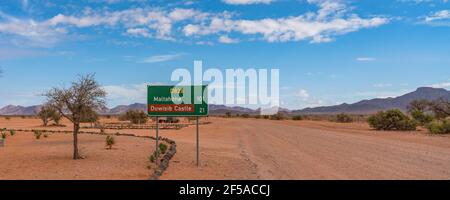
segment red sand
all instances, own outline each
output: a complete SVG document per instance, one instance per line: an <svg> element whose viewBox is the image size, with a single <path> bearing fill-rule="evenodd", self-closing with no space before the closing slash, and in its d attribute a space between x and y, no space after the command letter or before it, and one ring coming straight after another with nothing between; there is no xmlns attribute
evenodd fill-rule
<svg viewBox="0 0 450 200"><path fill-rule="evenodd" d="M450 179L450 136L429 136L424 131L404 132L393 132L373 131L364 123L341 124L330 122L300 121L277 121L261 119L230 119L209 117L210 125L200 125L201 166L197 168L195 164L195 125L178 130L160 130L161 136L168 137L177 141L177 153L171 161L169 167L160 179ZM80 135L80 146L87 159L71 161L72 139L70 134L53 134L49 138L36 141L30 133L19 133L7 139L5 147L0 148L0 179L147 179L151 172L146 166L148 165L147 157L153 149L155 141L129 137L117 137L117 150L104 150L104 136ZM7 120L0 118L0 127L17 128L36 128L40 126L40 120L14 118ZM111 133L115 132L145 135L154 135L156 130L106 130ZM71 130L71 126L65 121L68 127L62 128L53 127L49 129Z"/></svg>

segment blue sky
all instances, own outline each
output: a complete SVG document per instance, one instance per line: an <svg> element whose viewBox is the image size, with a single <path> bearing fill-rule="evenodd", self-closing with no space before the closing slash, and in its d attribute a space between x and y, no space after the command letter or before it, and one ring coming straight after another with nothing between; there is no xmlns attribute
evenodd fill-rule
<svg viewBox="0 0 450 200"><path fill-rule="evenodd" d="M0 78L0 107L10 104L19 105L33 105L42 103L43 99L40 95L53 86L68 86L77 74L95 73L98 80L109 93L108 100L109 106L145 101L145 83L170 83L171 72L177 68L193 69L193 60L203 60L203 68L280 68L280 94L282 106L290 109L355 102L363 99L396 96L412 91L421 86L450 88L450 3L445 0L393 0L389 1L301 0L212 0L196 1L129 0L85 0L75 1L53 0L3 0L0 4L0 64L3 74Z"/></svg>

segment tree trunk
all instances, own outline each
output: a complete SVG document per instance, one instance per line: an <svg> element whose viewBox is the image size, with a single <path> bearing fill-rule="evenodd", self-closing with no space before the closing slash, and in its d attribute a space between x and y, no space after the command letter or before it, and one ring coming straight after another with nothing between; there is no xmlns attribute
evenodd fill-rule
<svg viewBox="0 0 450 200"><path fill-rule="evenodd" d="M79 159L81 158L78 151L78 136L77 138L78 134L79 128L80 125L77 123L74 124L73 139L74 150L73 153L73 158L74 160Z"/></svg>

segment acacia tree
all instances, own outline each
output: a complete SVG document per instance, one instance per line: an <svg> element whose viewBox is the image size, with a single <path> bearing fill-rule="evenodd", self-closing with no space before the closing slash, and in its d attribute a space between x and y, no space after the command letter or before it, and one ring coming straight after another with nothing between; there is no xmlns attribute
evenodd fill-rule
<svg viewBox="0 0 450 200"><path fill-rule="evenodd" d="M421 112L425 112L428 108L430 104L430 102L425 99L421 99L419 100L414 100L409 103L407 107L408 112L411 113L416 111Z"/></svg>
<svg viewBox="0 0 450 200"><path fill-rule="evenodd" d="M91 128L93 125L93 123L97 122L99 117L98 114L92 109L87 107L83 109L81 113L81 117L80 122L85 123L91 123Z"/></svg>
<svg viewBox="0 0 450 200"><path fill-rule="evenodd" d="M51 119L55 122L56 125L60 125L60 121L62 117L60 113L57 111L55 112L54 112L52 116L51 115Z"/></svg>
<svg viewBox="0 0 450 200"><path fill-rule="evenodd" d="M450 100L445 98L440 98L430 103L430 109L435 113L435 117L438 119L444 119L450 116Z"/></svg>
<svg viewBox="0 0 450 200"><path fill-rule="evenodd" d="M73 159L82 159L78 151L78 134L83 113L86 109L92 110L101 109L105 108L105 100L106 92L103 90L95 79L93 74L89 74L81 77L76 82L72 82L71 88L54 88L47 92L45 96L47 97L48 103L58 111L61 115L69 120L73 123Z"/></svg>
<svg viewBox="0 0 450 200"><path fill-rule="evenodd" d="M43 105L45 106L42 106L38 114L37 114L40 119L42 120L43 124L43 126L47 126L49 121L50 121L57 112L52 106L48 105Z"/></svg>

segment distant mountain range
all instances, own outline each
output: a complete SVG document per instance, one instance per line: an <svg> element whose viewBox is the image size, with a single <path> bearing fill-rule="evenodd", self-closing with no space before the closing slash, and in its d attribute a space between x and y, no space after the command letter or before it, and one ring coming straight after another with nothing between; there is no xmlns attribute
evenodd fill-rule
<svg viewBox="0 0 450 200"><path fill-rule="evenodd" d="M432 100L443 98L450 99L450 91L441 88L421 87L415 91L393 98L377 98L369 100L364 100L351 104L343 104L332 106L328 106L300 109L302 110L290 110L279 108L282 112L293 115L298 114L325 114L348 113L361 114L372 113L381 110L396 108L403 110L406 110L407 105L412 101L421 99ZM223 105L209 105L209 113L212 115L222 115L228 112L235 114L258 114L260 110L258 109L253 109L237 106L231 107ZM33 115L39 111L40 105L31 106L27 107L21 106L8 105L0 109L0 115ZM110 109L99 111L100 114L108 114L115 115L120 114L132 109L142 110L145 111L147 107L146 104L135 103L128 105L120 105Z"/></svg>
<svg viewBox="0 0 450 200"><path fill-rule="evenodd" d="M425 99L430 101L435 100L439 98L443 98L450 99L450 91L441 88L421 87L415 91L393 98L377 98L369 100L363 100L356 103L350 104L343 104L332 106L327 106L311 108L306 108L304 109L291 111L291 113L296 114L300 114L304 113L309 114L332 113L343 113L364 114L376 112L376 111L397 108L401 110L405 110L411 101L416 100Z"/></svg>

